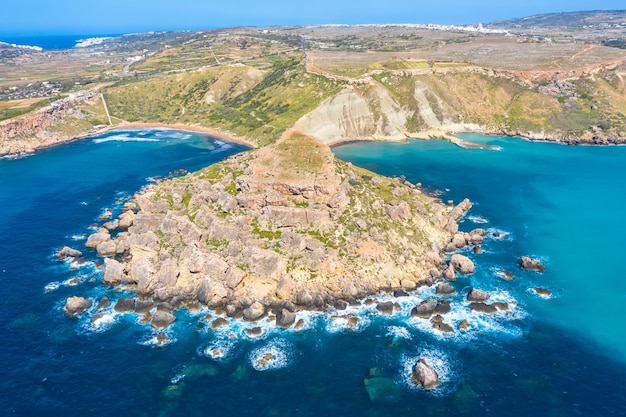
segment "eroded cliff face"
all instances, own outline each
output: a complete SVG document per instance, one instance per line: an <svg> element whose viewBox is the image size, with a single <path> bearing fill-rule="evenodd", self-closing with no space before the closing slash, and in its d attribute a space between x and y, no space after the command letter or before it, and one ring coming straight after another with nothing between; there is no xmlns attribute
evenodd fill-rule
<svg viewBox="0 0 626 417"><path fill-rule="evenodd" d="M72 140L91 131L95 124L107 123L99 94L96 90L73 93L70 97L56 101L47 107L19 117L0 122L0 155L32 152L37 149L54 145Z"/></svg>
<svg viewBox="0 0 626 417"><path fill-rule="evenodd" d="M414 289L419 285L432 284L433 270L442 271L442 251L457 229L457 220L471 206L468 201L455 208L443 205L414 186L374 174L334 159L330 149L311 137L298 132L289 132L274 145L245 153L187 176L153 185L134 197L139 210L123 214L125 225L133 224L111 240L105 233L100 243L94 245L105 259L104 283L123 285L138 292L141 296L176 305L199 302L213 308L226 308L232 312L260 305L267 307L290 303L307 308L323 308L334 303L397 288Z"/></svg>
<svg viewBox="0 0 626 417"><path fill-rule="evenodd" d="M478 130L479 126L475 124L454 122L460 119L457 111L448 105L430 88L418 80L414 80L409 92L403 100L399 100L393 96L389 89L371 78L366 85L354 86L350 85L341 93L325 101L316 109L298 120L294 127L317 138L324 143L330 145L349 140L401 140L410 136L415 137L424 132L454 132L472 130Z"/></svg>

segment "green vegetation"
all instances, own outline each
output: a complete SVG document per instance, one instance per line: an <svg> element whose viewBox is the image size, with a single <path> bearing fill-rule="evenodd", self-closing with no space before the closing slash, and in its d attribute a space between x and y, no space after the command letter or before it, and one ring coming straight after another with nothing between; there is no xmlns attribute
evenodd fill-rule
<svg viewBox="0 0 626 417"><path fill-rule="evenodd" d="M307 73L302 62L304 55L297 53L277 57L268 71L264 74L245 66L209 68L201 72L163 76L141 81L120 84L106 91L105 95L111 114L120 119L132 122L198 123L210 127L222 128L264 144L273 142L300 117L314 109L324 99L338 92L342 85L339 81Z"/></svg>

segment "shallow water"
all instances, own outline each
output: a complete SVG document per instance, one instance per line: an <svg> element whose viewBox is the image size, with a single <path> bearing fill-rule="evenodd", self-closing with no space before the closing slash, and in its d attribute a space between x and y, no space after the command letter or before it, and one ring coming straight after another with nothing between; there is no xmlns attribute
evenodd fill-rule
<svg viewBox="0 0 626 417"><path fill-rule="evenodd" d="M479 226L501 231L505 239L488 238L481 256L470 254L479 267L476 273L453 284L460 293L452 298L454 309L445 319L454 326L464 319L470 321L471 331L445 335L433 330L427 320L409 318L411 307L434 294L431 289L399 300L403 309L390 317L380 315L372 304L332 313L297 313L306 322L302 329L277 330L268 322L251 324L236 319L213 332L204 315L216 313L177 311L178 321L166 332L172 343L156 348L154 331L134 314L114 314L110 308L104 318L92 325L93 309L76 319L67 319L61 311L65 298L71 295L118 298L126 295L100 284L101 271L91 263L80 267L54 259L55 249L66 244L83 250L83 235L106 207L118 211L124 198L148 183L148 178L181 168L194 170L247 148L194 133L165 130L115 132L52 149L24 159L0 161L0 330L4 336L0 340L0 407L5 415L111 416L241 415L245 416L394 415L481 415L614 416L626 414L626 395L618 382L626 380L623 325L605 336L601 327L617 324L619 317L607 303L623 294L616 236L625 228L622 219L610 217L619 212L624 180L618 164L626 155L626 148L571 148L500 138L468 137L502 146L502 151L464 150L444 142L411 142L407 144L352 144L333 149L343 158L385 174L402 175L440 189L450 188L443 199L469 196L476 205L462 225L463 231ZM471 284L494 292L495 300L508 301L513 311L490 316L469 312L462 296ZM409 372L418 357L426 357L441 375L442 385L431 393L415 387ZM548 272L542 275L518 271L515 264L519 254L534 254L546 260ZM544 301L527 290L538 285L551 289L555 297ZM510 283L496 278L498 269L512 270L517 277ZM260 325L262 334L251 338L245 330ZM610 214L579 218L581 210ZM582 241L586 258L574 251ZM350 326L349 317L358 317L357 327ZM84 250L87 258L96 260L94 252ZM597 236L604 227L614 233ZM589 267L598 272L585 279ZM604 190L586 190L601 184ZM594 219L591 228L584 218ZM79 284L68 285L77 276Z"/></svg>

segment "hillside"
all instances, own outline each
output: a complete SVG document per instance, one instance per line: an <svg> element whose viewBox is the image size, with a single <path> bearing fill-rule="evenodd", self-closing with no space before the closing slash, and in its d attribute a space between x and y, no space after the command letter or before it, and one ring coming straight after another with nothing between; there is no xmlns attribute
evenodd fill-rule
<svg viewBox="0 0 626 417"><path fill-rule="evenodd" d="M140 122L195 126L227 132L259 145L270 144L292 126L329 144L356 139L401 139L407 136L426 137L467 130L516 135L574 143L623 143L626 129L626 51L603 45L603 36L584 43L574 39L556 42L523 34L513 35L405 26L358 26L344 27L274 28L270 30L243 28L201 33L186 33L181 38L169 33L136 38L136 44L116 41L113 54L125 57L139 47L155 49L115 72L107 72L89 79L92 64L73 88L64 78L22 86L10 71L16 64L38 61L37 52L3 59L0 68L9 68L5 82L12 99L0 104L6 115L26 113L0 122L1 154L28 151L116 125ZM38 99L36 94L70 94L61 106L46 106L45 96ZM604 13L568 15L565 22L601 21ZM77 73L89 56L78 54L64 57ZM41 80L42 63L27 67ZM542 16L543 22L563 22L563 18ZM593 36L593 31L578 30L579 34ZM52 55L52 63L63 59ZM75 97L92 97L86 101Z"/></svg>

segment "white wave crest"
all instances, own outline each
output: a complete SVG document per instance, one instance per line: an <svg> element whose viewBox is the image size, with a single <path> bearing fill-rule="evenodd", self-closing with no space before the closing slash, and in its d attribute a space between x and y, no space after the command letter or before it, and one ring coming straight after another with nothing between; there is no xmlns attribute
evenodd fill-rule
<svg viewBox="0 0 626 417"><path fill-rule="evenodd" d="M429 391L429 394L439 397L444 396L454 391L455 386L458 379L458 374L455 368L453 360L444 352L440 350L431 348L424 348L416 355L403 355L400 360L401 364L400 379L404 386L412 390L417 390L426 391L425 389L414 382L412 376L413 370L415 365L419 359L424 359L428 365L432 367L438 375L439 381L439 386Z"/></svg>
<svg viewBox="0 0 626 417"><path fill-rule="evenodd" d="M128 134L121 134L117 135L109 136L102 138L94 139L93 142L98 144L115 141L122 142L159 142L162 140L155 138L144 138L135 136Z"/></svg>
<svg viewBox="0 0 626 417"><path fill-rule="evenodd" d="M249 356L250 363L255 370L259 371L274 370L284 368L290 365L292 358L291 352L292 346L283 340L281 339L275 339L266 345L252 351Z"/></svg>

